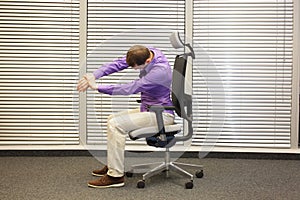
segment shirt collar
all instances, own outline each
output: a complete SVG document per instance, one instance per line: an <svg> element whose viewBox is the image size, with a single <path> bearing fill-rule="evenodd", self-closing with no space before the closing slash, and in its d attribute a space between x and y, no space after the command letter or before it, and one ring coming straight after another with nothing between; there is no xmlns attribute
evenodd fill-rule
<svg viewBox="0 0 300 200"><path fill-rule="evenodd" d="M145 71L146 73L147 74L154 66L155 61L156 63L156 55L154 51L152 50L150 51L153 53L153 57L151 61L146 67L147 68L145 68L141 71Z"/></svg>

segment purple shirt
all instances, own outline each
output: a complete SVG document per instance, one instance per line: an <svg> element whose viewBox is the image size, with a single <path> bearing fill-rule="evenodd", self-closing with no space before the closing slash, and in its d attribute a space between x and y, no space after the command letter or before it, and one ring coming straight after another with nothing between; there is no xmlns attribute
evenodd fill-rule
<svg viewBox="0 0 300 200"><path fill-rule="evenodd" d="M141 104L140 109L142 112L147 111L147 105L160 105L169 106L173 104L170 98L170 88L172 79L172 75L171 68L167 59L163 53L159 50L155 48L149 47L149 48L154 54L152 61L141 71L139 76L140 77L129 83L124 84L108 85L99 85L98 90L99 92L111 95L128 95L132 94L141 93ZM93 73L96 79L103 77L108 75L125 69L129 67L126 61L126 56L122 57L122 58L115 60L111 63L106 64L98 69ZM174 114L172 110L166 110L167 113Z"/></svg>

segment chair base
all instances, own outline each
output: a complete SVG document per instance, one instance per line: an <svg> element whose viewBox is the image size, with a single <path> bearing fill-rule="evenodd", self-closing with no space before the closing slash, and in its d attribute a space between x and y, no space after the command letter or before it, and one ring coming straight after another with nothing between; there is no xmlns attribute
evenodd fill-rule
<svg viewBox="0 0 300 200"><path fill-rule="evenodd" d="M142 180L139 181L137 185L138 188L144 188L145 184L145 180L149 178L162 172L166 172L166 176L169 177L169 171L173 171L177 173L190 179L190 182L186 183L186 188L190 190L193 186L194 175L181 168L182 167L188 167L193 168L197 170L195 174L197 178L202 178L203 176L203 166L201 165L189 164L177 162L171 162L170 159L170 153L168 147L165 153L165 161L163 162L148 163L144 164L135 165L131 166L131 168L127 173L126 171L126 175L130 177L133 173L139 169L145 169L150 168L151 170L142 175Z"/></svg>

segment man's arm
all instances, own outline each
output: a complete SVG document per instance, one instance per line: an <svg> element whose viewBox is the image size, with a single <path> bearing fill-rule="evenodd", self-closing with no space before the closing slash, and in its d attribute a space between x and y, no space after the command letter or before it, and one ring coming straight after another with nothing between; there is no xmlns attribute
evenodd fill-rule
<svg viewBox="0 0 300 200"><path fill-rule="evenodd" d="M93 72L93 74L95 77L95 79L98 79L104 76L110 75L111 74L125 69L128 68L128 64L126 62L126 56L122 56L124 57L117 59L110 63L108 63L103 65Z"/></svg>
<svg viewBox="0 0 300 200"><path fill-rule="evenodd" d="M106 76L115 72L121 71L122 70L128 68L128 66L126 62L126 56L123 57L119 59L117 59L110 63L106 64L105 64L92 73L87 73L89 74L84 75L84 77L79 80L77 85L77 89L79 92L83 92L87 90L88 87L90 87L95 90L98 88L96 88L97 86L95 80L101 77Z"/></svg>
<svg viewBox="0 0 300 200"><path fill-rule="evenodd" d="M164 87L168 88L170 87L169 83L170 83L168 79L166 79L165 74L166 72L162 69L164 68L158 68L155 70L153 70L145 76L139 79L137 79L131 82L126 84L106 85L99 85L96 87L94 87L96 91L96 89L101 93L103 93L111 95L126 95L135 94L140 92L147 91L151 90L159 86L160 87Z"/></svg>

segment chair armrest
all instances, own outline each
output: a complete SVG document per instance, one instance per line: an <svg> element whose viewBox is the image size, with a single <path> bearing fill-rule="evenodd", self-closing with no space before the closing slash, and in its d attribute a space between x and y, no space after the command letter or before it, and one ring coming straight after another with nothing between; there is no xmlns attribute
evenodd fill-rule
<svg viewBox="0 0 300 200"><path fill-rule="evenodd" d="M151 105L147 107L149 108L148 109L155 112L155 110L161 110L162 108L162 112L164 110L175 110L175 106L169 106L155 105Z"/></svg>

